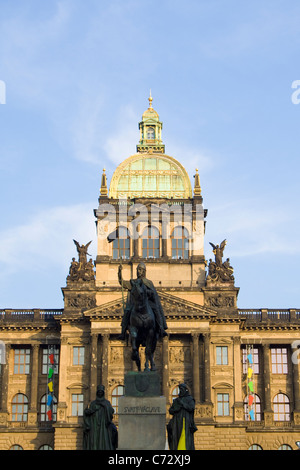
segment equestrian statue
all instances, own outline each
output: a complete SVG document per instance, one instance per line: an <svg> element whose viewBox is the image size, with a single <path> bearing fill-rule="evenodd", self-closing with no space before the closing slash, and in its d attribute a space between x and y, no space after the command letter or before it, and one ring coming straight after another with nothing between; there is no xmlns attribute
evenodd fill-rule
<svg viewBox="0 0 300 470"><path fill-rule="evenodd" d="M125 340L127 330L129 333L132 350L132 360L135 361L139 371L141 371L141 364L139 352L140 345L145 347L145 356L146 358L144 371L155 371L154 354L158 338L166 336L167 325L159 297L152 281L146 279L146 267L144 263L140 263L137 267L137 279L130 279L130 281L123 280L122 275L122 265L119 266L118 275L118 279L121 286L128 291L127 300L121 324L122 329L120 339Z"/></svg>

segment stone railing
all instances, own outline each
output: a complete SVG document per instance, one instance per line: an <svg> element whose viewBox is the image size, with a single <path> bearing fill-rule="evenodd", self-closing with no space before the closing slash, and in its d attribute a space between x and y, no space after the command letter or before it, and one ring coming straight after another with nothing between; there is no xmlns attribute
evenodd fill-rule
<svg viewBox="0 0 300 470"><path fill-rule="evenodd" d="M284 322L292 322L300 320L300 309L238 309L238 312L241 317L245 318L246 321L256 322L269 321L275 322L279 321Z"/></svg>
<svg viewBox="0 0 300 470"><path fill-rule="evenodd" d="M57 315L61 315L63 313L63 309L2 309L0 312L0 321L9 322L15 322L46 321L50 321L54 319Z"/></svg>

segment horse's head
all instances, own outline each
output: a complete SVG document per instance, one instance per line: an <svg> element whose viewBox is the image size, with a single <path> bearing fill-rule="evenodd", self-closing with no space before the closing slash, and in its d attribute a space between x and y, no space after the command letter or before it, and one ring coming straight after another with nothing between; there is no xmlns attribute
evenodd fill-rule
<svg viewBox="0 0 300 470"><path fill-rule="evenodd" d="M145 301L147 293L146 292L146 288L142 280L143 279L134 279L136 280L131 279L130 281L131 285L131 295L135 302L138 303L143 304Z"/></svg>

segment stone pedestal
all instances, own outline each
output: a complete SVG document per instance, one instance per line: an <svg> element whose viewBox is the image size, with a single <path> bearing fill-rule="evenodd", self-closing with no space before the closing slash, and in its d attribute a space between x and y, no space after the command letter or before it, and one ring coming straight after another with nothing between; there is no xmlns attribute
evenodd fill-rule
<svg viewBox="0 0 300 470"><path fill-rule="evenodd" d="M160 383L158 374L154 372L130 372L125 377L125 396L119 398L118 413L119 417L118 436L118 449L123 450L161 450L165 449L166 441L166 398L160 395Z"/></svg>

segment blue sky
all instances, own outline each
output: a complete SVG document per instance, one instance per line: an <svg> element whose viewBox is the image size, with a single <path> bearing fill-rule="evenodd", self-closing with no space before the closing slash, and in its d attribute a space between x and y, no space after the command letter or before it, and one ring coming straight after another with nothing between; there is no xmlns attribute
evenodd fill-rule
<svg viewBox="0 0 300 470"><path fill-rule="evenodd" d="M212 256L209 242L218 243L227 238L226 254L235 270L236 285L240 288L238 303L240 308L299 308L300 223L299 182L300 105L292 102L292 83L300 78L299 62L300 50L300 3L296 0L283 1L275 0L243 2L236 0L108 0L47 0L15 0L11 2L0 0L0 79L6 86L6 104L0 104L0 199L1 209L0 232L0 308L63 308L62 288L65 284L71 259L76 253L73 237L82 243L92 240L91 253L96 256L96 235L93 211L97 206L102 170L105 166L109 181L117 165L135 152L139 138L138 123L148 104L149 89L152 89L153 105L163 122L163 138L167 153L181 162L192 176L199 169L204 205L208 210L205 250L207 260Z"/></svg>

